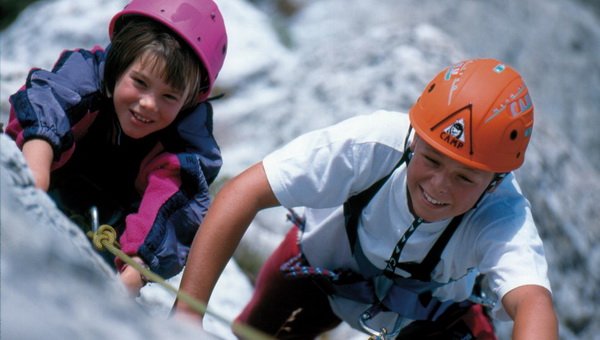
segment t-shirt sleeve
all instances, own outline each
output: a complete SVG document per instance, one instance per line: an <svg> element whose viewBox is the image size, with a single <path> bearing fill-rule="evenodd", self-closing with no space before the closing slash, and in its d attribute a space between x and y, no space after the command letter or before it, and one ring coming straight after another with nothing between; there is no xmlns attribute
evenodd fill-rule
<svg viewBox="0 0 600 340"><path fill-rule="evenodd" d="M489 287L498 299L492 313L494 317L503 320L509 320L501 302L503 297L511 290L524 285L538 285L546 288L551 291L550 283L548 277L548 267L542 242L533 219L529 203L521 194L515 193L504 198L501 206L495 209L496 213L489 217L494 221L488 224L477 243L481 258L480 269L487 277ZM509 189L517 183L503 183L504 189Z"/></svg>

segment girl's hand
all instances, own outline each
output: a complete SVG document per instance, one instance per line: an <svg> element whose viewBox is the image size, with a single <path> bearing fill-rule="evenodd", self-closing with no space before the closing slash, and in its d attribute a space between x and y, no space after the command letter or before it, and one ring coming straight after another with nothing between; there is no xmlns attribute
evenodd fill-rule
<svg viewBox="0 0 600 340"><path fill-rule="evenodd" d="M140 295L140 290L145 286L147 282L141 273L137 271L133 266L125 265L119 275L120 279L124 284L131 295L135 297ZM144 267L145 265L142 259L136 256L133 259Z"/></svg>

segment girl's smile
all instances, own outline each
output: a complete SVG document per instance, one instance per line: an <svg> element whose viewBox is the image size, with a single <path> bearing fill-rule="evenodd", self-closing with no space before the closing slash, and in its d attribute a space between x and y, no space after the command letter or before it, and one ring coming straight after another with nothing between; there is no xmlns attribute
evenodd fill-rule
<svg viewBox="0 0 600 340"><path fill-rule="evenodd" d="M133 117L134 118L138 121L144 124L147 124L152 123L152 120L144 118L144 117L132 111L131 113Z"/></svg>

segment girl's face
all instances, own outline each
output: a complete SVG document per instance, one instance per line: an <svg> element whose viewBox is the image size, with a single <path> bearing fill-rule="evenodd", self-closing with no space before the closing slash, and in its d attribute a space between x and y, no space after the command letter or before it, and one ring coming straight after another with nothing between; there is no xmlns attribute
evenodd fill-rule
<svg viewBox="0 0 600 340"><path fill-rule="evenodd" d="M437 221L460 215L472 208L494 178L494 173L468 167L440 153L420 138L416 137L411 147L415 151L407 169L407 183L411 207L414 214L429 222Z"/></svg>
<svg viewBox="0 0 600 340"><path fill-rule="evenodd" d="M153 66L152 62L144 63L142 58L138 58L123 74L115 83L113 103L123 132L128 136L135 139L139 139L164 128L173 122L184 105L185 99L185 94L166 84L160 75L161 67L145 67L145 63Z"/></svg>

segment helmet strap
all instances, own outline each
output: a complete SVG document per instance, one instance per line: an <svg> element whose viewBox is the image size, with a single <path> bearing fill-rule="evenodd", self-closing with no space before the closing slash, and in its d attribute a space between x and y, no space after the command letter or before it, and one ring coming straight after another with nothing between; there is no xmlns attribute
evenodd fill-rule
<svg viewBox="0 0 600 340"><path fill-rule="evenodd" d="M493 192L501 183L508 173L496 173L493 178L492 180L476 202L470 210L477 208L477 207L486 194L489 193Z"/></svg>
<svg viewBox="0 0 600 340"><path fill-rule="evenodd" d="M493 192L496 188L499 184L500 185L503 180L508 174L509 173L496 173L494 176L494 177L484 192Z"/></svg>
<svg viewBox="0 0 600 340"><path fill-rule="evenodd" d="M404 145L404 150L403 152L407 155L406 160L406 164L408 165L414 153L414 139L410 140L412 129L412 125L409 125L408 131L405 138Z"/></svg>

